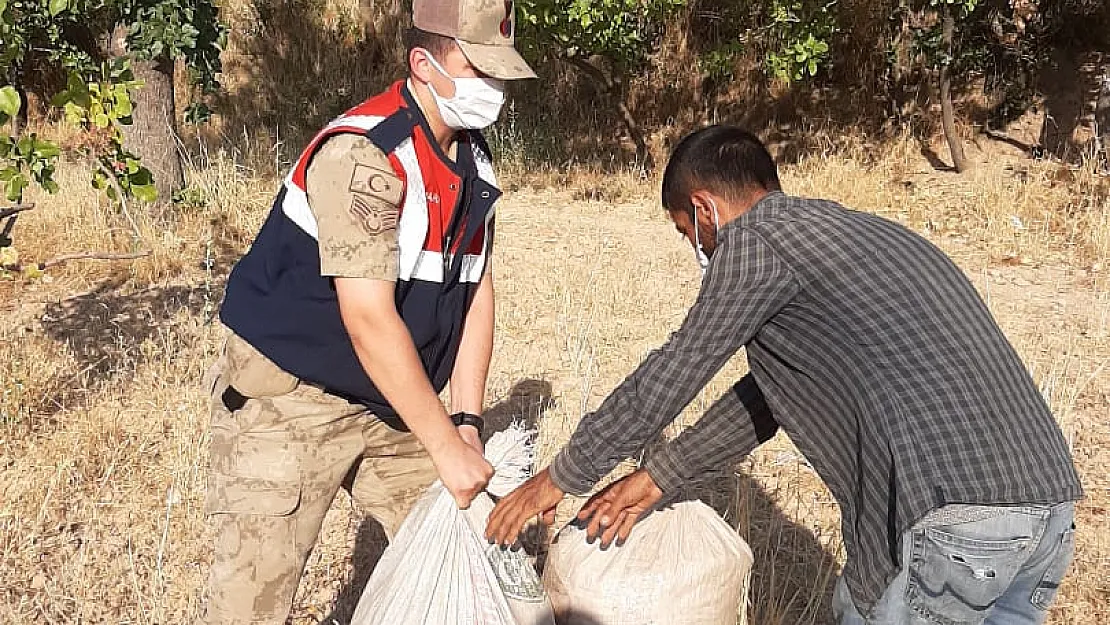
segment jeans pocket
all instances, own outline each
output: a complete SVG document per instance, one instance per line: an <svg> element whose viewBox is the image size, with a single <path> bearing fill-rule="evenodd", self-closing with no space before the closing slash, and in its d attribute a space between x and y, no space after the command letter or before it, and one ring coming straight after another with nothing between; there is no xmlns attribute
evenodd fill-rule
<svg viewBox="0 0 1110 625"><path fill-rule="evenodd" d="M988 540L959 535L959 526L943 526L943 529L931 527L913 531L914 547L907 588L907 602L911 610L924 621L946 625L980 624L1014 579L1028 555L1033 539L1027 535L998 540Z"/></svg>
<svg viewBox="0 0 1110 625"><path fill-rule="evenodd" d="M1051 557L1050 562L1041 580L1035 589L1031 598L1032 605L1043 611L1047 611L1055 596L1069 566L1074 556L1075 546L1075 531L1074 526L1061 535L1060 541Z"/></svg>

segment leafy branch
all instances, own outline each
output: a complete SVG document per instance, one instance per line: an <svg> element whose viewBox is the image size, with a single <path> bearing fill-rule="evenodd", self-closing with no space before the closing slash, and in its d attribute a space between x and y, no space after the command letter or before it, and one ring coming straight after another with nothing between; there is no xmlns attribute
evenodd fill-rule
<svg viewBox="0 0 1110 625"><path fill-rule="evenodd" d="M125 146L123 128L132 124L134 93L143 86L132 70L131 61L183 59L194 83L206 94L219 88L220 53L226 42L228 28L220 21L214 0L0 0L0 128L11 123L11 134L0 134L0 193L14 205L0 210L5 223L0 249L15 255L10 236L17 214L29 208L22 201L26 190L33 185L52 195L59 190L53 174L63 150L55 143L21 132L20 118L25 106L23 91L29 67L49 67L66 77L65 87L50 100L50 106L63 112L66 120L83 131L73 153L92 164L92 184L114 202L130 225L137 240L140 232L128 206L128 197L151 203L158 197L152 172ZM121 31L126 41L126 54L107 59L102 43Z"/></svg>
<svg viewBox="0 0 1110 625"><path fill-rule="evenodd" d="M768 73L787 82L794 82L816 76L820 68L830 61L830 42L839 31L835 11L837 0L772 0L769 9L770 23L766 30L765 36L771 46L765 57L765 65Z"/></svg>
<svg viewBox="0 0 1110 625"><path fill-rule="evenodd" d="M636 146L638 160L651 168L651 159L644 133L625 101L625 86L629 73L649 63L649 58L666 25L666 20L687 5L687 0L522 0L518 5L524 50L529 56L553 58L578 69L604 93Z"/></svg>

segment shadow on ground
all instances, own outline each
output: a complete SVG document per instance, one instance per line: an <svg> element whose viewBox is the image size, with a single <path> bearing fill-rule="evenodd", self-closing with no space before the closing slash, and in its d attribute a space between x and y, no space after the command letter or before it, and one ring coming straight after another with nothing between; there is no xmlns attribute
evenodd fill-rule
<svg viewBox="0 0 1110 625"><path fill-rule="evenodd" d="M755 560L752 577L749 611L749 623L832 623L831 602L833 588L839 568L836 556L827 549L809 528L790 519L766 490L751 477L741 474L736 476L739 499L738 507L741 527L747 526L746 538L752 548Z"/></svg>
<svg viewBox="0 0 1110 625"><path fill-rule="evenodd" d="M42 398L39 413L47 417L61 410L84 405L90 396L109 382L131 376L153 358L160 358L186 348L181 344L191 333L174 331L179 324L194 323L197 316L203 315L206 323L214 315L223 293L223 281L207 284L155 287L123 292L124 278L105 281L90 292L47 304L40 319L41 327L46 335L68 347L76 361L75 370L62 373L48 388L62 389L54 396Z"/></svg>
<svg viewBox="0 0 1110 625"><path fill-rule="evenodd" d="M511 389L506 398L486 411L483 416L486 424L486 437L496 432L502 431L515 422L520 422L527 428L536 428L541 417L556 405L553 395L552 384L546 380L526 379L517 382Z"/></svg>

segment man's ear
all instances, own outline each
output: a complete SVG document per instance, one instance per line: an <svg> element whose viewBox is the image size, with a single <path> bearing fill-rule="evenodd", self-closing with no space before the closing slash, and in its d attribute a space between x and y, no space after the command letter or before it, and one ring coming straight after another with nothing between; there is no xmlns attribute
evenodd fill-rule
<svg viewBox="0 0 1110 625"><path fill-rule="evenodd" d="M692 193L690 200L694 210L694 214L697 221L709 224L714 223L714 209L717 205L717 200L707 191L703 190L699 190Z"/></svg>
<svg viewBox="0 0 1110 625"><path fill-rule="evenodd" d="M409 67L411 76L420 82L426 84L431 81L431 74L436 71L428 59L430 52L422 48L413 48L409 53Z"/></svg>

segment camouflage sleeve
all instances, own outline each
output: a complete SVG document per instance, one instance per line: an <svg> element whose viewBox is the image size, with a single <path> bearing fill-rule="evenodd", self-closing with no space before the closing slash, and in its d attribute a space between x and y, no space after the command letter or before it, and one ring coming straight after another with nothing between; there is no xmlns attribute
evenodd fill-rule
<svg viewBox="0 0 1110 625"><path fill-rule="evenodd" d="M403 184L396 175L388 157L365 137L352 134L341 134L327 140L314 157L305 177L309 204L318 222L321 274L327 276L396 280L398 271L397 227Z"/></svg>

